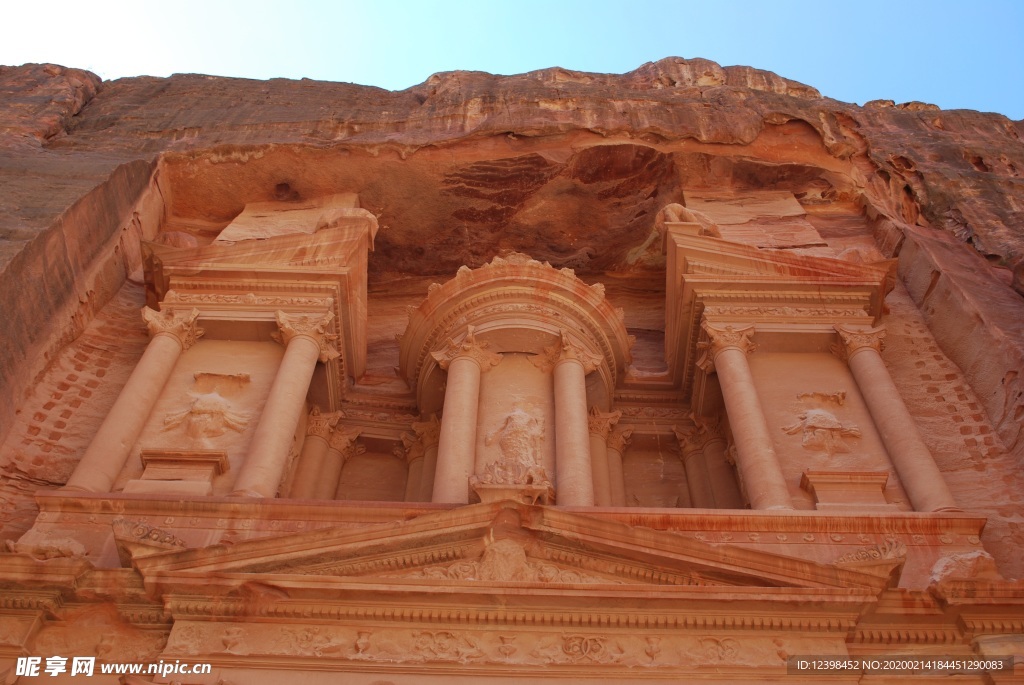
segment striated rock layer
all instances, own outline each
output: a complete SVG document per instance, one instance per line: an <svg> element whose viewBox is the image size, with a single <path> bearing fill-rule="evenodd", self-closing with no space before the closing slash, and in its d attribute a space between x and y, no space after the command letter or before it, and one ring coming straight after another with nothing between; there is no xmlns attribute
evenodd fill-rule
<svg viewBox="0 0 1024 685"><path fill-rule="evenodd" d="M999 115L877 100L860 107L821 97L816 89L758 70L669 57L622 75L588 74L556 68L507 77L475 72L444 72L400 93L349 84L278 80L256 81L187 75L102 82L89 72L50 65L0 66L0 306L5 324L0 356L0 434L6 498L12 505L5 537L24 531L33 486L62 484L88 438L88 425L68 434L57 396L76 391L115 397L111 378L83 379L74 359L131 357L139 332L115 345L143 294L124 280L138 277L141 238L182 246L207 243L252 202L302 200L348 191L381 225L369 263L371 309L366 384L387 389L396 353L392 338L404 328L403 307L420 303L428 283L515 249L608 285L609 297L625 308L638 373L662 370L664 267L654 223L659 209L676 202L713 214L716 198L774 190L796 203L748 207L739 218L718 217L725 238L766 242L765 247L862 258L898 257L901 282L888 304L909 324L892 335L888 361L918 420L930 428L931 449L964 507L992 516L987 536L1009 576L1024 572L1011 551L1024 543L1019 483L1024 457L1024 234L1024 124ZM950 405L969 408L966 424L951 426L944 411ZM984 474L995 474L1004 496L994 502ZM761 216L758 235L742 226Z"/></svg>

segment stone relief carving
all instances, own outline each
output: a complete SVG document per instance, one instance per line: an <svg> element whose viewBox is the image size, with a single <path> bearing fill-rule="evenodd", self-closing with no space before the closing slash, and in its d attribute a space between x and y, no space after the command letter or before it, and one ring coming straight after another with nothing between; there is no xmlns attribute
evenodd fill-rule
<svg viewBox="0 0 1024 685"><path fill-rule="evenodd" d="M168 531L153 527L144 522L119 518L112 521L112 527L116 538L145 542L156 543L164 546L182 548L186 547L186 543Z"/></svg>
<svg viewBox="0 0 1024 685"><path fill-rule="evenodd" d="M511 487L521 496L534 503L539 497L551 502L554 497L554 489L548 473L539 463L544 433L543 420L516 406L500 427L485 437L485 445L489 446L498 441L501 457L487 465L481 474L470 477L470 485L480 496L483 501L487 501L485 490L500 488L503 492Z"/></svg>
<svg viewBox="0 0 1024 685"><path fill-rule="evenodd" d="M859 438L861 433L858 427L853 424L844 425L835 415L825 409L810 409L797 415L799 421L789 426L781 427L784 432L791 435L802 433L801 445L806 449L823 451L829 456L839 453L849 453L850 447L843 438Z"/></svg>
<svg viewBox="0 0 1024 685"><path fill-rule="evenodd" d="M411 575L416 577L449 580L547 583L608 583L617 584L623 582L586 573L577 569L566 569L553 564L528 558L523 547L511 540L499 540L488 545L479 560L460 560L450 564L425 567ZM410 574L396 574L392 577L411 577Z"/></svg>
<svg viewBox="0 0 1024 685"><path fill-rule="evenodd" d="M820 402L834 404L840 407L844 405L847 393L844 391L839 391L830 393L818 391L799 393L795 396L800 400L816 400Z"/></svg>
<svg viewBox="0 0 1024 685"><path fill-rule="evenodd" d="M896 537L889 537L884 542L874 546L860 549L848 553L838 558L834 563L838 565L855 565L859 563L886 560L894 560L906 558L907 552L906 545Z"/></svg>
<svg viewBox="0 0 1024 685"><path fill-rule="evenodd" d="M188 393L192 400L188 407L180 411L167 414L164 419L162 431L168 431L184 425L184 432L191 439L205 444L212 438L218 437L229 431L242 432L248 424L248 415L236 411L229 397L242 391L250 382L250 376L246 374L224 374L201 372L194 375L195 382L194 389Z"/></svg>
<svg viewBox="0 0 1024 685"><path fill-rule="evenodd" d="M8 551L20 554L26 554L38 560L45 560L63 558L86 557L86 548L79 542L69 537L55 537L43 534L30 530L17 541L7 540L5 544Z"/></svg>

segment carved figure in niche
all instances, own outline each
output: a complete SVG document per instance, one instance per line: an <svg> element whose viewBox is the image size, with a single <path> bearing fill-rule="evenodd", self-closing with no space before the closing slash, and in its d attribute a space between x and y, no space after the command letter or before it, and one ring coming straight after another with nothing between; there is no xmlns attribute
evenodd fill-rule
<svg viewBox="0 0 1024 685"><path fill-rule="evenodd" d="M803 432L801 445L807 449L820 449L830 456L836 453L847 453L851 450L843 438L852 437L860 438L861 434L860 430L854 425L843 425L835 415L825 409L811 409L798 414L799 422L781 429L788 434L793 435Z"/></svg>
<svg viewBox="0 0 1024 685"><path fill-rule="evenodd" d="M550 488L551 484L547 472L538 462L543 438L543 421L518 407L508 415L503 425L485 437L485 445L490 446L497 440L501 453L501 457L487 466L481 476L472 478L474 484L503 485L529 485Z"/></svg>
<svg viewBox="0 0 1024 685"><path fill-rule="evenodd" d="M237 374L233 375L209 373L196 373L195 377L195 390L189 393L193 400L189 407L180 412L168 414L164 420L164 430L170 430L184 424L186 434L193 439L203 441L220 436L230 430L241 432L248 423L248 417L235 411L232 403L225 396L238 391L251 381L248 374Z"/></svg>

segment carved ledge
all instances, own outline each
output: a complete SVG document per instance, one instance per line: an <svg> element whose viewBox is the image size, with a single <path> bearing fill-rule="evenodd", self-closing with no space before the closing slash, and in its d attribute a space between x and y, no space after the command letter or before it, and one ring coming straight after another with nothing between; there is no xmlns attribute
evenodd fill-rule
<svg viewBox="0 0 1024 685"><path fill-rule="evenodd" d="M182 351L188 351L204 333L203 329L197 328L196 321L200 312L194 308L187 312L170 309L159 311L143 306L141 313L151 337L159 335L168 335L176 339L182 347Z"/></svg>
<svg viewBox="0 0 1024 685"><path fill-rule="evenodd" d="M480 342L475 339L475 326L468 325L466 334L460 343L456 343L454 338L450 338L444 347L431 353L432 357L438 362L442 369L447 370L452 362L459 358L468 358L474 360L479 365L482 372L486 371L500 363L503 359L502 355L488 350L490 344L486 342Z"/></svg>
<svg viewBox="0 0 1024 685"><path fill-rule="evenodd" d="M328 328L335 315L331 311L320 315L289 314L278 310L275 314L279 329L279 333L273 337L286 346L295 338L299 336L309 338L319 346L319 359L322 363L340 357L340 353L333 345L339 336L328 332Z"/></svg>

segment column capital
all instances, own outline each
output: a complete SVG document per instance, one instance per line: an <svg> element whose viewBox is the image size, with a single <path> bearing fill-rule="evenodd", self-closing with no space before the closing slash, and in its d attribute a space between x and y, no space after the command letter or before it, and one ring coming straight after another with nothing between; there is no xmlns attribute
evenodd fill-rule
<svg viewBox="0 0 1024 685"><path fill-rule="evenodd" d="M731 325L718 326L712 325L706 318L702 320L701 326L709 340L698 342L698 348L702 353L696 364L709 373L713 370L714 361L721 352L730 349L736 349L746 354L752 353L757 347L749 338L754 332L753 324L738 327Z"/></svg>
<svg viewBox="0 0 1024 685"><path fill-rule="evenodd" d="M617 427L612 430L609 435L607 441L608 448L622 454L631 442L631 436L633 432L633 428L623 428Z"/></svg>
<svg viewBox="0 0 1024 685"><path fill-rule="evenodd" d="M585 346L578 342L564 329L559 329L560 341L544 350L544 352L531 358L531 362L538 368L545 372L549 371L559 364L568 361L576 361L583 367L584 373L588 374L597 369L603 360L602 355L590 352Z"/></svg>
<svg viewBox="0 0 1024 685"><path fill-rule="evenodd" d="M724 440L724 438L719 419L715 417L707 417L691 413L690 417L694 424L693 426L675 426L673 429L683 454L703 450L706 445L715 440Z"/></svg>
<svg viewBox="0 0 1024 685"><path fill-rule="evenodd" d="M887 334L884 325L875 328L857 327L842 325L835 325L834 328L839 336L841 343L833 344L830 351L844 361L848 361L854 354L866 349L872 349L879 354L884 348L884 338Z"/></svg>
<svg viewBox="0 0 1024 685"><path fill-rule="evenodd" d="M314 406L310 412L308 417L306 431L307 436L316 436L325 440L329 440L331 433L339 421L345 415L341 410L324 414L318 407Z"/></svg>
<svg viewBox="0 0 1024 685"><path fill-rule="evenodd" d="M159 311L143 306L141 313L146 324L150 336L165 335L171 336L179 342L183 352L188 350L205 332L195 324L200 312L196 308L186 312L173 309Z"/></svg>
<svg viewBox="0 0 1024 685"><path fill-rule="evenodd" d="M337 427L331 434L328 441L330 449L341 453L343 460L347 460L351 456L365 451L365 447L356 444L356 440L362 431L356 429Z"/></svg>
<svg viewBox="0 0 1024 685"><path fill-rule="evenodd" d="M435 446L439 443L441 425L436 413L432 413L426 421L412 422L411 426L417 439L421 441L425 449Z"/></svg>
<svg viewBox="0 0 1024 685"><path fill-rule="evenodd" d="M396 447L394 451L395 457L404 458L406 462L410 464L417 459L422 459L425 455L426 449L421 435L406 432L401 435L402 447Z"/></svg>
<svg viewBox="0 0 1024 685"><path fill-rule="evenodd" d="M613 427L621 417L622 411L604 412L600 411L596 406L591 409L588 420L589 431L591 435L596 435L606 442Z"/></svg>
<svg viewBox="0 0 1024 685"><path fill-rule="evenodd" d="M438 362L442 369L447 370L452 362L459 358L470 358L479 365L482 372L486 371L500 363L503 358L501 354L489 351L490 343L477 341L475 337L475 326L469 325L466 333L461 342L455 342L454 338L449 338L446 344L441 349L431 352L431 356Z"/></svg>
<svg viewBox="0 0 1024 685"><path fill-rule="evenodd" d="M275 315L280 331L273 337L287 347L294 338L302 336L311 339L319 348L319 359L322 363L339 357L340 353L332 344L338 339L338 335L329 333L327 329L334 317L333 313L328 311L322 314L291 314L278 310Z"/></svg>

